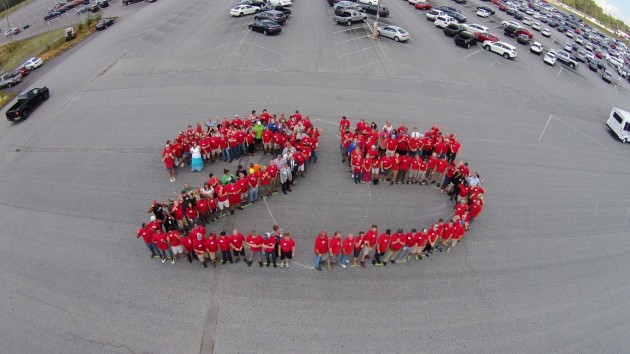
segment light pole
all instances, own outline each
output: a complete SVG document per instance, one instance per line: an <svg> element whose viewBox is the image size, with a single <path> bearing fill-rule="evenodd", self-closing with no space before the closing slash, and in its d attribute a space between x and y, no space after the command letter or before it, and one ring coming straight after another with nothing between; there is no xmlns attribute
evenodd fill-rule
<svg viewBox="0 0 630 354"><path fill-rule="evenodd" d="M378 22L380 15L380 1L382 0L377 0L377 11L375 20L374 25L373 34L373 38L377 38L378 36L377 27L378 29Z"/></svg>
<svg viewBox="0 0 630 354"><path fill-rule="evenodd" d="M7 24L7 30L10 30L10 27L8 13L8 4L7 0L5 0L4 3L5 7L5 11ZM12 44L13 36L14 35L11 35L10 37L10 41Z"/></svg>

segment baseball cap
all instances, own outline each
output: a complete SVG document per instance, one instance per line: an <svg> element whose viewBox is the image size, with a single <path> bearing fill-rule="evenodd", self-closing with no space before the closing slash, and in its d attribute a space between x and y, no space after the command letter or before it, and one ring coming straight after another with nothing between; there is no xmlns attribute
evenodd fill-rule
<svg viewBox="0 0 630 354"><path fill-rule="evenodd" d="M401 229L400 227L397 231L398 233L402 233L403 231L402 227Z"/></svg>
<svg viewBox="0 0 630 354"><path fill-rule="evenodd" d="M151 221L155 221L156 219L157 218L153 215L150 217Z"/></svg>
<svg viewBox="0 0 630 354"><path fill-rule="evenodd" d="M325 236L326 234L326 232L325 231L321 231L319 235L321 236Z"/></svg>

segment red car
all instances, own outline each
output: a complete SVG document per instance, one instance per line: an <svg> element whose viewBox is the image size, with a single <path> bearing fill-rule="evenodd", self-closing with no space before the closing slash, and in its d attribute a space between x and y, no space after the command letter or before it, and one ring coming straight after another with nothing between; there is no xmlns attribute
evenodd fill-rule
<svg viewBox="0 0 630 354"><path fill-rule="evenodd" d="M504 13L507 9L507 6L506 6L502 4L500 4L498 8L500 11L504 11Z"/></svg>
<svg viewBox="0 0 630 354"><path fill-rule="evenodd" d="M23 67L20 67L16 69L22 76L23 77L27 76L30 72L27 68Z"/></svg>
<svg viewBox="0 0 630 354"><path fill-rule="evenodd" d="M491 0L491 3L495 5L499 5L503 3L502 2L501 0Z"/></svg>
<svg viewBox="0 0 630 354"><path fill-rule="evenodd" d="M432 7L433 6L427 3L420 3L420 2L415 4L415 8L419 10L431 10Z"/></svg>
<svg viewBox="0 0 630 354"><path fill-rule="evenodd" d="M603 57L603 53L599 51L596 51L595 54L596 57L600 59L604 58Z"/></svg>
<svg viewBox="0 0 630 354"><path fill-rule="evenodd" d="M474 32L475 37L476 37L479 42L488 41L497 42L500 40L497 36L487 32Z"/></svg>
<svg viewBox="0 0 630 354"><path fill-rule="evenodd" d="M528 36L531 40L532 39L534 38L534 34L530 31L524 28L520 28L522 29L519 29L514 32L516 37L517 36L523 34Z"/></svg>

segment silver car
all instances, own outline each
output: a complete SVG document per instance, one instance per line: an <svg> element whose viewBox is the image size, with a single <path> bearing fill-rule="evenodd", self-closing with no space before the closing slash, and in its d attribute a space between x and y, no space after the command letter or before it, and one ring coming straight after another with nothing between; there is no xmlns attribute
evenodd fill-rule
<svg viewBox="0 0 630 354"><path fill-rule="evenodd" d="M0 77L0 88L11 87L19 83L22 79L22 75L14 72L15 73L8 73L1 76Z"/></svg>
<svg viewBox="0 0 630 354"><path fill-rule="evenodd" d="M410 39L409 33L400 27L396 26L385 26L377 28L377 35L392 39L397 42L402 41L406 41Z"/></svg>

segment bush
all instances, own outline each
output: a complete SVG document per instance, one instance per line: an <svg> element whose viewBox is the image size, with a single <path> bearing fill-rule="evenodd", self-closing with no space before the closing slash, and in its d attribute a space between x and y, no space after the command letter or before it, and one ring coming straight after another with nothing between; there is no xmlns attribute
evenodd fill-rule
<svg viewBox="0 0 630 354"><path fill-rule="evenodd" d="M82 32L85 27L86 26L82 23L84 22L80 22L77 26L77 28L78 32Z"/></svg>

